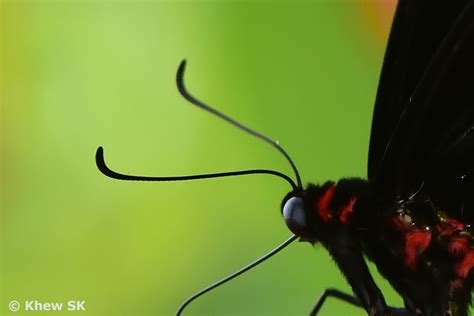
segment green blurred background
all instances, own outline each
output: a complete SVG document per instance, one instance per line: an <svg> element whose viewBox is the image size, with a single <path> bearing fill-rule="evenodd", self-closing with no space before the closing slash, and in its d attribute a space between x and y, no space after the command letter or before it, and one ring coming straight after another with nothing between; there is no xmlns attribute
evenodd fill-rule
<svg viewBox="0 0 474 316"><path fill-rule="evenodd" d="M265 253L290 235L279 213L279 203L290 187L283 181L266 175L177 183L116 182L99 174L94 159L96 147L104 146L106 159L112 168L129 174L154 175L179 175L256 168L270 168L292 174L287 162L274 149L183 101L175 88L175 72L182 57L189 61L185 80L191 92L225 113L279 141L295 160L305 182L365 175L371 115L385 43L395 1L299 1L155 1L1 1L1 290L0 314L10 315L7 302L30 300L46 302L86 300L86 312L19 312L23 315L172 315L187 296ZM350 291L343 278L324 249L299 242L261 266L190 305L187 315L306 315L324 288L334 287ZM330 299L320 315L365 315L362 311ZM390 304L402 303L384 280L377 278Z"/></svg>

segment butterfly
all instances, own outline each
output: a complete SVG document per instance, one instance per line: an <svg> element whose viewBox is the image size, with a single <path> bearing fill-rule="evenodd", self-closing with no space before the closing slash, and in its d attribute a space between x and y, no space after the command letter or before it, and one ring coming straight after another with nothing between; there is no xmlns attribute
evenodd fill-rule
<svg viewBox="0 0 474 316"><path fill-rule="evenodd" d="M328 297L333 297L365 309L368 315L467 315L474 281L474 230L471 226L474 214L474 0L399 0L385 55L374 109L368 157L367 179L349 178L304 186L296 166L286 151L276 142L264 135L238 122L197 99L188 92L184 84L185 60L180 64L177 74L177 86L181 95L191 103L271 145L283 155L292 167L295 179L275 170L257 169L171 177L155 177L127 175L113 171L105 164L103 147L99 147L96 154L96 163L100 171L108 177L121 180L162 181L180 181L254 174L266 174L281 178L290 183L291 191L282 199L281 214L293 236L265 256L192 296L178 310L179 315L196 298L243 273L272 256L296 240L323 245L332 257L352 288L354 296L335 289L327 289L309 314L315 315ZM386 278L403 299L403 308L390 307L370 274L364 256L374 262L381 275Z"/></svg>

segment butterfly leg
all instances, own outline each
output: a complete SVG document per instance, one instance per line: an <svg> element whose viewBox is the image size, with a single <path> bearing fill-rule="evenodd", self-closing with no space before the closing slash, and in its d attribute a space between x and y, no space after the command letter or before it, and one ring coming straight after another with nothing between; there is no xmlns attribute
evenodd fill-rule
<svg viewBox="0 0 474 316"><path fill-rule="evenodd" d="M329 288L324 290L323 294L319 297L315 305L309 314L309 316L316 316L325 302L328 297L332 297L353 305L360 308L364 309L364 307L361 303L359 299L353 295L351 295L337 289ZM403 308L397 308L389 306L387 308L390 316L394 316L411 315Z"/></svg>
<svg viewBox="0 0 474 316"><path fill-rule="evenodd" d="M327 288L329 289L325 289L323 293L319 298L309 315L312 316L316 316L319 311L328 297L332 297L336 298L345 302L361 308L364 308L357 297L354 296L341 291L337 289Z"/></svg>
<svg viewBox="0 0 474 316"><path fill-rule="evenodd" d="M330 240L325 244L333 258L351 286L354 293L360 301L360 305L364 307L368 315L373 316L385 316L388 312L386 303L382 293L375 283L367 267L360 249L347 232L343 230L336 233L338 238Z"/></svg>

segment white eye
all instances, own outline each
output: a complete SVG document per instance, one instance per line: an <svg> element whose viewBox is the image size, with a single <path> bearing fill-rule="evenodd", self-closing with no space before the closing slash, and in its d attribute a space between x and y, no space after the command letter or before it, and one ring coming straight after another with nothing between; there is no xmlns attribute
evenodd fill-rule
<svg viewBox="0 0 474 316"><path fill-rule="evenodd" d="M291 197L285 204L283 208L283 215L285 219L286 224L291 231L297 235L301 235L302 231L306 230L306 217L304 208L304 204L302 199L298 197Z"/></svg>

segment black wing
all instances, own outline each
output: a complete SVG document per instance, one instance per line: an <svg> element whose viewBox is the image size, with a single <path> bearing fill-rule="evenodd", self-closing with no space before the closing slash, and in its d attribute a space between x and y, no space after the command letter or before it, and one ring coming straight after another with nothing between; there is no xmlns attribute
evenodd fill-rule
<svg viewBox="0 0 474 316"><path fill-rule="evenodd" d="M462 216L468 205L474 206L474 183L471 174L474 168L474 118L474 0L400 0L394 20L385 58L375 105L369 152L368 177L371 182L375 184L377 196L382 199L404 198L417 191L423 184L423 189L430 198L454 215Z"/></svg>

